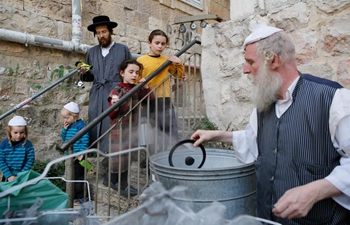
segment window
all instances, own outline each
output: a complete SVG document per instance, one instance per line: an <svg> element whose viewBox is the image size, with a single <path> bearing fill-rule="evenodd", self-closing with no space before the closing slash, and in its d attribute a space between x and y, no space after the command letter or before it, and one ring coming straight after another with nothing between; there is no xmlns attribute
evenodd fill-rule
<svg viewBox="0 0 350 225"><path fill-rule="evenodd" d="M201 10L203 10L203 0L182 0L182 2L184 2L197 8Z"/></svg>

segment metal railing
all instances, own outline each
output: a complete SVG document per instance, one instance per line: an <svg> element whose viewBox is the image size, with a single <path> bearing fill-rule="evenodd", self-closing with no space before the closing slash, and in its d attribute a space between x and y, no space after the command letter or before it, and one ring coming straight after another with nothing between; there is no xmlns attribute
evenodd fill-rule
<svg viewBox="0 0 350 225"><path fill-rule="evenodd" d="M168 134L163 130L159 129L159 123L165 123L166 121L159 121L158 117L166 118L158 113L158 107L166 107L163 103L169 99L157 98L152 102L147 95L118 120L116 124L112 125L108 131L101 135L97 142L106 134L109 138L109 153L113 152L112 138L111 131L117 128L119 135L128 132L127 136L130 137L137 135L136 139L128 138L128 147L122 146L122 135L119 136L119 146L117 146L121 151L133 148L139 146L144 146L147 150L147 154L143 152L126 153L128 167L127 172L129 190L131 185L135 187L140 193L152 182L149 176L148 159L147 155L152 155L162 151L167 151L179 140L189 138L198 122L204 117L204 102L200 70L201 55L197 53L187 54L182 55L194 44L200 44L199 40L193 40L191 43L174 55L181 57L185 66L184 75L188 79L181 85L180 78L173 78L171 74L152 90L153 93L158 93L158 89L165 85L169 79L175 90L172 94L171 100L171 104L167 106L171 119L173 111L175 113L178 130L178 139L172 139L171 128ZM111 178L109 174L104 175L104 171L110 171L110 166L113 159L109 158L107 167L101 165L102 160L99 154L96 156L95 171L93 175L87 174L86 179L93 183L94 191L95 208L98 213L100 205L99 202L103 201L106 205L106 212L109 217L111 215L116 216L122 214L137 206L138 202L137 196L134 197L129 195L125 196L120 195L121 188L120 184L121 174L119 171L117 192L112 189L109 181L107 187L101 185L106 175ZM157 75L161 71L166 68L171 62L167 61L145 79L146 81L137 85L132 89L117 102L112 105L97 118L92 121L71 139L60 147L62 150L66 149L98 123L116 109L124 104L131 104L131 96ZM135 114L138 118L136 124L131 123L126 132L121 124L124 119L131 121ZM146 168L140 168L140 161L145 162ZM172 126L172 121L167 121ZM174 111L170 110L173 106ZM119 161L121 160L121 156L119 156Z"/></svg>
<svg viewBox="0 0 350 225"><path fill-rule="evenodd" d="M147 96L126 114L104 134L109 136L109 142L111 143L112 139L110 130L119 129L119 134L123 133L121 122L125 119L130 119L135 112L139 118L137 124L130 123L130 127L138 127L137 135L138 139L137 143L133 142L130 137L127 150L124 148L119 141L119 148L127 154L128 168L128 177L129 185L134 185L139 190L139 194L149 185L150 180L148 167L144 168L138 167L143 158L148 166L148 153L155 154L158 152L167 150L178 140L188 138L196 125L204 116L204 102L200 71L201 55L197 53L186 53L194 44L200 44L199 40L194 39L177 53L175 55L181 58L185 65L184 75L188 79L181 85L180 79L173 79L170 73L168 77L176 90L172 94L170 107L174 107L179 134L177 140L167 139L165 132L159 129L158 114L158 107L165 107L165 104L160 104L166 100L162 97L151 105L152 101ZM95 202L95 211L98 212L99 202L103 202L107 204L107 216L111 215L116 216L137 205L137 198L129 195L125 197L120 195L120 184L117 192L110 189L110 182L106 188L101 185L102 181L101 176L103 169L111 170L103 167L100 162L100 153L96 152L97 156L88 158L89 161L95 161L93 165L95 174L92 174L85 171L85 179L94 186L92 191ZM140 83L124 95L118 102L114 104L89 123L68 141L61 145L60 150L68 150L68 155L72 154L72 147L74 143L116 109L124 104L130 103L132 95L138 91L147 83L172 63L167 61L146 78L145 82ZM28 103L78 71L74 70L63 78L48 87L31 98L23 102L10 111L5 114L4 117ZM66 161L66 180L74 180L73 163L73 158L69 157ZM72 183L67 183L67 187L66 192L70 195L69 203L69 207L73 207L73 200L74 192ZM131 153L128 149L133 149L135 145L141 149L146 147L147 153L140 151ZM157 89L165 85L166 79L151 91L157 94ZM129 136L135 135L133 129L129 129ZM171 119L173 111L169 110ZM111 144L109 146L109 153L111 153ZM147 139L141 136L147 134ZM111 213L112 208L118 208ZM109 163L114 159L108 158ZM120 172L119 174L119 185L120 183ZM145 132L140 132L143 128ZM171 121L169 126L173 125ZM155 113L151 113L152 109Z"/></svg>
<svg viewBox="0 0 350 225"><path fill-rule="evenodd" d="M0 120L4 119L6 117L17 110L23 107L32 101L46 92L50 90L57 85L61 83L65 80L72 76L78 72L78 69L75 69L71 71L63 77L53 83L47 87L35 94L29 98L23 101L17 105L13 108L9 110L1 115L0 116Z"/></svg>
<svg viewBox="0 0 350 225"><path fill-rule="evenodd" d="M114 104L106 110L93 120L91 121L82 129L68 141L62 145L61 145L60 149L63 150L69 149L67 148L74 143L86 133L94 127L112 112L119 107L136 92L152 79L161 71L171 64L171 61L167 61L147 77L145 81L137 85L120 99L119 101ZM199 40L194 39L193 41L192 41L178 52L174 55L178 57L179 57L195 44L200 44Z"/></svg>

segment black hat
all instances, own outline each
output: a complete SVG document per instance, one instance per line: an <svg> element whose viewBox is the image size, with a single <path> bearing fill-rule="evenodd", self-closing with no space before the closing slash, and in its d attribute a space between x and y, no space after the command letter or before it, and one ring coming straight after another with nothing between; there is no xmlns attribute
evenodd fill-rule
<svg viewBox="0 0 350 225"><path fill-rule="evenodd" d="M95 32L95 27L101 25L106 25L110 28L114 28L117 27L118 24L116 22L110 21L109 17L108 16L100 15L102 16L97 16L93 18L93 24L89 25L87 28L89 31L94 32Z"/></svg>

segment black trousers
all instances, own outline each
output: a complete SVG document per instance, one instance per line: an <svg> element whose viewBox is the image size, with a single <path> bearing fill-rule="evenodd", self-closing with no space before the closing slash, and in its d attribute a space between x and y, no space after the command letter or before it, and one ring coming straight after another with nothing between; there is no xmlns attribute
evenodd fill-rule
<svg viewBox="0 0 350 225"><path fill-rule="evenodd" d="M84 167L80 165L78 159L74 160L74 167L75 165L74 172L74 180L84 180ZM86 183L84 182L75 182L74 185L74 199L77 199L84 198L84 185L86 185Z"/></svg>

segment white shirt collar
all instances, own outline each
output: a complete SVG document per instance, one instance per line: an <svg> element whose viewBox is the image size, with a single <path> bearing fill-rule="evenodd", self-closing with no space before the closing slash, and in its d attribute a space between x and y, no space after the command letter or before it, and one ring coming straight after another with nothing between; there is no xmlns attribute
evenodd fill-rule
<svg viewBox="0 0 350 225"><path fill-rule="evenodd" d="M101 47L103 57L106 57L104 56L108 55L110 48L114 45L114 41L112 41L110 45L106 48Z"/></svg>
<svg viewBox="0 0 350 225"><path fill-rule="evenodd" d="M300 78L300 76L298 76L292 83L288 88L285 94L286 98L281 100L277 100L276 104L275 105L275 112L277 117L280 118L287 110L291 105L293 102L293 97L292 95L297 83Z"/></svg>

